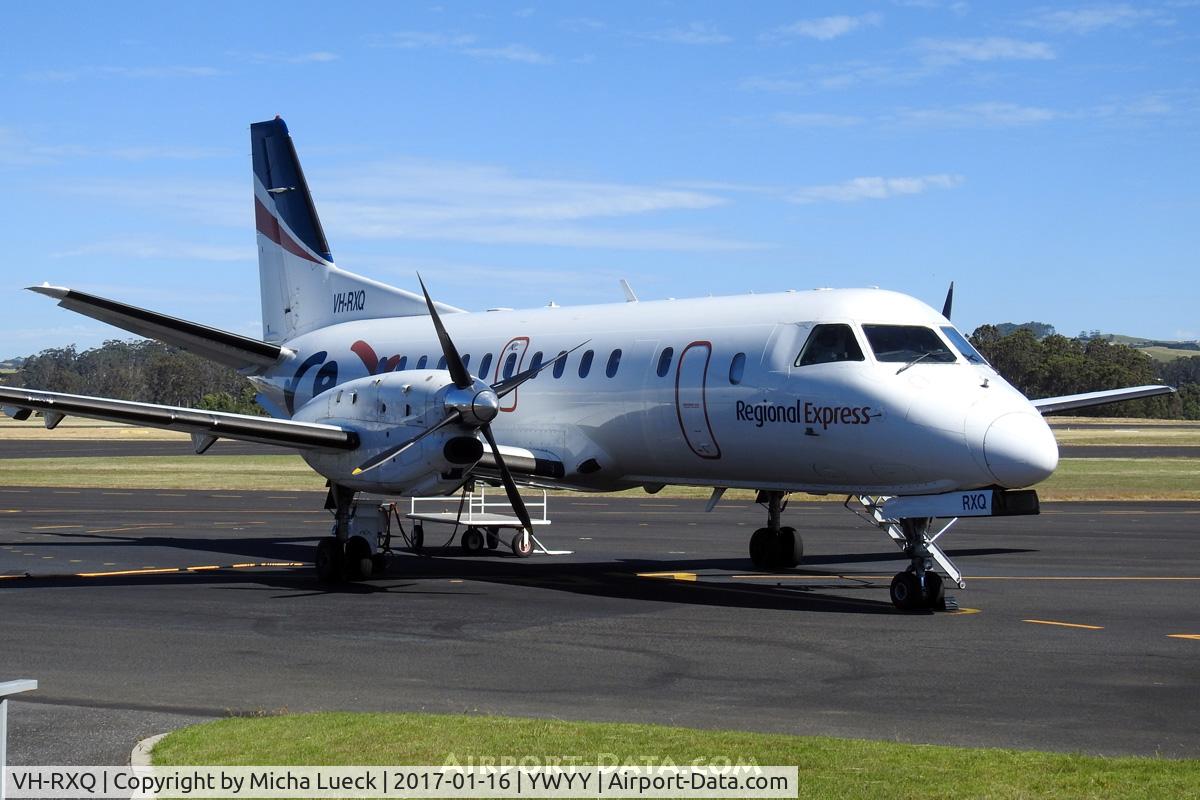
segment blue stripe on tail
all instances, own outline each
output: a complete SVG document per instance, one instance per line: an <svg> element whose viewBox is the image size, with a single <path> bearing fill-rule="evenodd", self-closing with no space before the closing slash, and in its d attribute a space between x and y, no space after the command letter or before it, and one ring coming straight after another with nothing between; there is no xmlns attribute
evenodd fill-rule
<svg viewBox="0 0 1200 800"><path fill-rule="evenodd" d="M282 118L277 116L272 120L251 124L252 157L254 174L267 190L273 200L276 213L306 246L329 262L333 259L287 127Z"/></svg>

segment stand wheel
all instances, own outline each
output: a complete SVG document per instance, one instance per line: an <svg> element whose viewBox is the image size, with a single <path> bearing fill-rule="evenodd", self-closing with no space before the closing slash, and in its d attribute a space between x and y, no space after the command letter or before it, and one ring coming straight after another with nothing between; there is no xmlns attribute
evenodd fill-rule
<svg viewBox="0 0 1200 800"><path fill-rule="evenodd" d="M325 537L318 542L314 560L318 581L325 584L332 584L340 582L343 578L343 549L341 544L335 537Z"/></svg>
<svg viewBox="0 0 1200 800"><path fill-rule="evenodd" d="M891 583L890 592L891 599L896 608L903 611L915 610L926 606L917 577L914 573L906 571L895 575Z"/></svg>
<svg viewBox="0 0 1200 800"><path fill-rule="evenodd" d="M943 578L937 573L930 571L925 571L925 591L924 595L925 607L930 609L941 610L945 610L945 595Z"/></svg>
<svg viewBox="0 0 1200 800"><path fill-rule="evenodd" d="M418 553L422 551L424 546L424 542L423 525L419 522L414 525L411 538L411 546L413 551Z"/></svg>
<svg viewBox="0 0 1200 800"><path fill-rule="evenodd" d="M775 569L790 569L799 565L803 556L803 540L793 527L782 527L774 542Z"/></svg>
<svg viewBox="0 0 1200 800"><path fill-rule="evenodd" d="M773 561L771 556L773 535L770 530L765 528L760 528L753 533L750 539L749 548L750 557L756 569L767 571L772 569Z"/></svg>
<svg viewBox="0 0 1200 800"><path fill-rule="evenodd" d="M464 551L469 554L475 554L480 552L485 548L484 534L477 528L471 527L464 532L461 538L461 545Z"/></svg>
<svg viewBox="0 0 1200 800"><path fill-rule="evenodd" d="M526 536L523 531L519 530L513 537L511 543L511 548L513 552L517 557L526 558L532 554L533 548L532 536Z"/></svg>
<svg viewBox="0 0 1200 800"><path fill-rule="evenodd" d="M495 527L490 527L486 529L486 545L489 550L496 550L499 546L500 542L499 529Z"/></svg>

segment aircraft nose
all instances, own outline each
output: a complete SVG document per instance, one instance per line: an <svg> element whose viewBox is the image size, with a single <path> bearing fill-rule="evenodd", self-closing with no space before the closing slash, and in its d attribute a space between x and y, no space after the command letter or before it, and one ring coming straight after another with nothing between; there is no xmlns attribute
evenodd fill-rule
<svg viewBox="0 0 1200 800"><path fill-rule="evenodd" d="M1000 485L1009 488L1020 488L1030 486L1048 478L1056 468L1059 458L1057 443L1049 427L1040 415L1028 412L1010 412L997 417L988 428L984 436L983 453L988 469Z"/></svg>

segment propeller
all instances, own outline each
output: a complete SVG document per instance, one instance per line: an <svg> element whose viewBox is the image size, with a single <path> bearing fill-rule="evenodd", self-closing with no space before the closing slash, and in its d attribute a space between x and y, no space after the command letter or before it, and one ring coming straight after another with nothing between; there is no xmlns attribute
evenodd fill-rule
<svg viewBox="0 0 1200 800"><path fill-rule="evenodd" d="M490 424L499 412L499 400L514 391L522 384L584 345L586 341L543 364L499 381L491 386L471 376L443 324L433 301L418 273L418 280L421 286L430 316L436 331L454 387L446 394L446 403L449 409L445 417L413 438L398 444L374 456L353 470L355 476L379 467L442 428L457 423L476 428L481 432L490 447L508 498L525 531L532 537L532 523L527 509L491 431Z"/></svg>
<svg viewBox="0 0 1200 800"><path fill-rule="evenodd" d="M954 291L954 282L951 281L944 303L942 313L944 317L948 320L951 318L951 314Z"/></svg>

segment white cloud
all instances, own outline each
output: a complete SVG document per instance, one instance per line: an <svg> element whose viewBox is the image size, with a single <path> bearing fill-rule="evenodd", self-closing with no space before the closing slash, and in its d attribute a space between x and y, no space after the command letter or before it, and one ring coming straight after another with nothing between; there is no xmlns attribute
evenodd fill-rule
<svg viewBox="0 0 1200 800"><path fill-rule="evenodd" d="M68 82L94 76L111 76L140 79L199 78L221 76L227 74L224 70L209 66L171 65L153 65L136 67L135 66L89 66L67 69L36 70L24 73L23 77L27 80L42 82Z"/></svg>
<svg viewBox="0 0 1200 800"><path fill-rule="evenodd" d="M659 186L523 177L493 166L396 161L355 169L321 182L320 206L330 227L353 237L462 241L659 250L743 249L756 245L671 227L631 228L626 222L617 227L602 222L672 212L701 211L727 202L713 193Z"/></svg>
<svg viewBox="0 0 1200 800"><path fill-rule="evenodd" d="M510 44L499 47L464 48L461 52L466 55L478 58L503 60L531 64L545 64L552 63L553 58L520 44Z"/></svg>
<svg viewBox="0 0 1200 800"><path fill-rule="evenodd" d="M93 242L50 254L50 258L72 258L98 255L129 259L162 261L175 260L225 262L249 262L255 259L255 251L252 246L232 247L199 242L179 241L133 237Z"/></svg>
<svg viewBox="0 0 1200 800"><path fill-rule="evenodd" d="M644 34L644 38L675 44L694 45L707 45L724 44L733 41L732 37L722 33L711 23L698 21L694 21L683 27L672 28L654 33Z"/></svg>
<svg viewBox="0 0 1200 800"><path fill-rule="evenodd" d="M836 128L849 127L861 124L865 120L858 116L816 112L778 112L771 117L776 122L789 127L800 128Z"/></svg>
<svg viewBox="0 0 1200 800"><path fill-rule="evenodd" d="M962 185L963 176L947 174L936 174L916 177L858 177L840 184L820 185L803 187L789 194L786 199L794 203L805 204L826 201L846 203L864 200L881 200L899 196L919 194L931 189L949 189Z"/></svg>
<svg viewBox="0 0 1200 800"><path fill-rule="evenodd" d="M984 62L1008 60L1050 60L1056 57L1054 50L1047 43L1025 41L1002 37L984 37L979 38L945 39L923 39L918 41L917 46L923 53L927 63L944 66L965 62Z"/></svg>
<svg viewBox="0 0 1200 800"><path fill-rule="evenodd" d="M1129 27L1149 20L1162 19L1160 13L1152 9L1136 8L1126 4L1111 4L1069 9L1046 9L1034 15L1025 23L1031 27L1057 32L1084 35L1106 28L1115 27Z"/></svg>
<svg viewBox="0 0 1200 800"><path fill-rule="evenodd" d="M1062 118L1068 115L1052 109L1001 102L986 102L945 108L905 109L895 115L896 120L905 124L960 127L979 126L994 126L1001 127L1030 125Z"/></svg>
<svg viewBox="0 0 1200 800"><path fill-rule="evenodd" d="M179 145L140 145L108 146L69 144L49 144L32 142L14 130L0 128L0 166L24 166L55 163L68 159L85 158L105 158L127 161L174 160L193 160L229 156L229 152L220 148Z"/></svg>
<svg viewBox="0 0 1200 800"><path fill-rule="evenodd" d="M339 59L339 55L329 51L315 51L303 53L264 53L260 52L248 54L248 59L255 63L297 64L316 63L328 63Z"/></svg>
<svg viewBox="0 0 1200 800"><path fill-rule="evenodd" d="M373 46L403 49L440 49L475 58L506 61L529 64L548 64L553 62L553 58L522 44L492 45L482 43L479 37L473 34L420 31L400 31L371 37L369 41Z"/></svg>
<svg viewBox="0 0 1200 800"><path fill-rule="evenodd" d="M881 25L882 18L880 14L873 12L856 16L840 15L798 20L792 23L774 29L763 36L767 39L779 39L797 37L803 37L826 41L843 36L862 28Z"/></svg>

